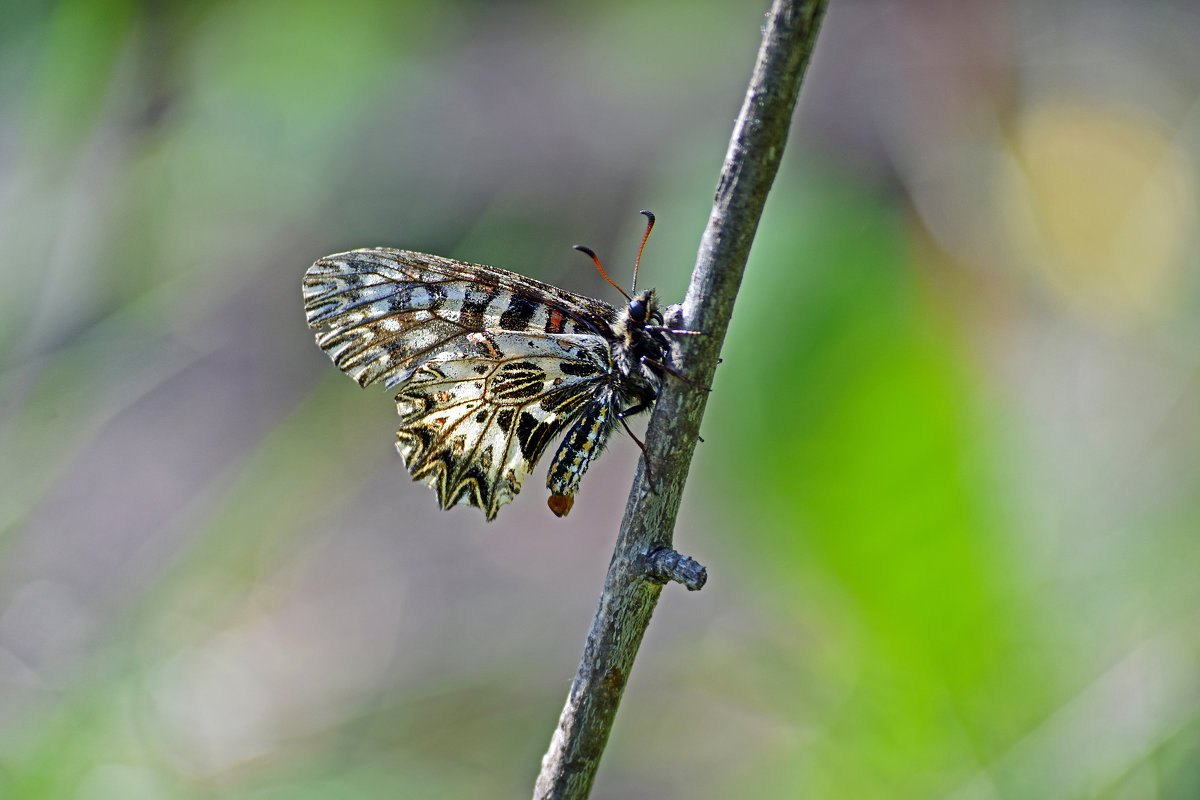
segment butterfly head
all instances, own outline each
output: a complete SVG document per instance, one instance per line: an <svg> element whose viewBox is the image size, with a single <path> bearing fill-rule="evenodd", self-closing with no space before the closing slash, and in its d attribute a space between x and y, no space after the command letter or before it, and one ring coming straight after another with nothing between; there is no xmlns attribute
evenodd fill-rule
<svg viewBox="0 0 1200 800"><path fill-rule="evenodd" d="M630 346L636 346L637 340L646 337L652 337L656 331L649 330L661 325L662 317L654 290L649 289L632 296L624 309L618 312L615 330L618 337L627 341Z"/></svg>
<svg viewBox="0 0 1200 800"><path fill-rule="evenodd" d="M670 351L670 344L660 329L662 316L653 290L646 290L633 296L624 309L618 312L613 328L612 353L618 369L627 376L649 379L652 385L657 383L657 373L645 365L645 359L660 363Z"/></svg>
<svg viewBox="0 0 1200 800"><path fill-rule="evenodd" d="M644 326L648 324L661 323L661 317L653 290L646 290L631 298L627 307L628 322L635 326Z"/></svg>
<svg viewBox="0 0 1200 800"><path fill-rule="evenodd" d="M650 310L650 300L649 293L643 293L636 296L629 301L627 310L631 322L640 325L645 325L647 321Z"/></svg>

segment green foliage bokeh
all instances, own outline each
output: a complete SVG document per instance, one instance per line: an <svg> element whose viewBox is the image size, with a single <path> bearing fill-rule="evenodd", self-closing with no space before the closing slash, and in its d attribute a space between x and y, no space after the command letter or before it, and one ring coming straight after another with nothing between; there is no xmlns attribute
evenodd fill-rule
<svg viewBox="0 0 1200 800"><path fill-rule="evenodd" d="M638 451L621 441L592 469L569 521L550 519L538 472L492 526L470 508L440 513L427 487L411 484L392 448L394 410L386 393L358 391L313 345L302 315L299 278L315 257L358 246L393 245L495 264L612 301L612 292L569 245L591 243L616 277L631 263L645 206L659 215L640 278L670 303L680 298L758 39L759 10L718 2L643 4L217 2L194 4L65 1L0 9L0 487L0 798L478 798L528 794L582 646ZM958 35L934 25L918 4L840 9L835 2L755 244L718 372L677 532L678 548L709 566L711 584L696 596L668 586L627 693L593 796L878 798L1193 797L1200 783L1197 501L1194 236L1185 229L1162 252L1185 254L1123 311L1110 273L1055 275L1043 214L1087 222L1083 206L1053 207L1019 135L1041 79L1093 115L1066 115L1069 143L1094 134L1111 108L1045 67L1045 42L987 50L997 18L1020 40L1019 16L994 3L963 12ZM1179 220L1196 205L1186 137L1145 111L1142 128L1123 120L1119 134L1171 142ZM920 43L936 81L894 76L927 64L882 48L898 30ZM1137 98L1191 96L1163 55L1161 91ZM954 85L985 64L1012 82ZM1103 283L1107 317L1086 306L1090 281ZM1125 63L1125 38L1113 36L1108 66ZM1067 37L1063 18L1036 18ZM1111 192L1098 172L1086 190Z"/></svg>

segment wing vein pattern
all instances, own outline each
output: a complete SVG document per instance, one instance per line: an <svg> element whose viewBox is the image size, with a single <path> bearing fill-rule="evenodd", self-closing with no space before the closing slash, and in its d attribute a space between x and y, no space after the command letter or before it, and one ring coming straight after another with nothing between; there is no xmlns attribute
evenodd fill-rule
<svg viewBox="0 0 1200 800"><path fill-rule="evenodd" d="M338 366L364 387L379 382L394 391L400 418L397 447L414 479L433 486L443 509L463 502L480 508L489 520L520 491L523 480L553 440L582 419L616 423L596 408L613 402L616 373L611 351L618 315L613 306L499 269L408 251L376 247L323 257L308 270L303 283L306 316L319 345ZM604 443L592 437L597 449Z"/></svg>

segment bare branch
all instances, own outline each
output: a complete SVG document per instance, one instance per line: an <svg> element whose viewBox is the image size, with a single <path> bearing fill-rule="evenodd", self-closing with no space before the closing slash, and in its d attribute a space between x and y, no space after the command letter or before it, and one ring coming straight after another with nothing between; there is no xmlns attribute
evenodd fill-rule
<svg viewBox="0 0 1200 800"><path fill-rule="evenodd" d="M640 463L598 607L571 690L535 787L534 800L588 797L626 682L665 580L676 579L697 590L704 582L703 567L671 550L674 526L708 394L692 385L710 386L762 209L782 155L803 74L809 62L828 0L773 0L754 70L725 158L708 224L703 236L687 297L667 325L702 332L709 335L679 337L680 361L690 381L668 380L657 400L646 438L646 458L654 464L655 491L647 483L645 463Z"/></svg>

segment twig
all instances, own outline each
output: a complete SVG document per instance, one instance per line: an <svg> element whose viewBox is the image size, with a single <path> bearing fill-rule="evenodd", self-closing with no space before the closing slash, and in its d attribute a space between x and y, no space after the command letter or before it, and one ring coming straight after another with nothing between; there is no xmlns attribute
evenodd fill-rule
<svg viewBox="0 0 1200 800"><path fill-rule="evenodd" d="M655 492L645 479L645 462L640 462L598 607L571 690L535 786L534 800L587 798L630 671L665 580L676 579L697 590L705 580L703 567L671 550L675 520L708 395L684 381L667 380L657 402L647 431L646 459L654 464ZM708 224L701 241L688 295L668 325L706 332L705 336L680 337L680 360L692 382L710 386L761 212L781 158L803 74L809 62L827 0L773 0L754 70L726 155Z"/></svg>

